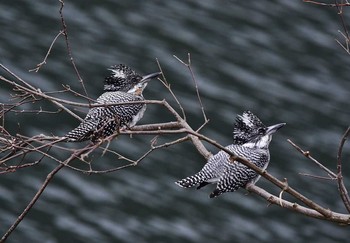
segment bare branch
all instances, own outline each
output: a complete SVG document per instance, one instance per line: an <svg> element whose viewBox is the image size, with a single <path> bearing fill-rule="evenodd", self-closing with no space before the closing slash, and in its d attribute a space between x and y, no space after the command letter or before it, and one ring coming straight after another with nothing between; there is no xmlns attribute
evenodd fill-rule
<svg viewBox="0 0 350 243"><path fill-rule="evenodd" d="M80 155L79 153L75 154L72 154L65 162L60 164L53 170L47 175L46 179L35 195L27 206L24 210L6 232L1 239L0 242L4 242L15 229L33 207L49 183L53 178L58 171L60 170L71 161L76 157ZM79 152L82 153L83 151Z"/></svg>
<svg viewBox="0 0 350 243"><path fill-rule="evenodd" d="M302 0L306 3L311 3L317 5L331 7L339 7L350 6L350 3L346 2L347 3L335 3L335 4L320 2L320 1L304 0Z"/></svg>
<svg viewBox="0 0 350 243"><path fill-rule="evenodd" d="M319 176L306 173L304 173L300 172L299 174L303 176L309 177L322 180L336 180L336 178L331 178L323 176Z"/></svg>
<svg viewBox="0 0 350 243"><path fill-rule="evenodd" d="M319 219L328 220L338 223L349 225L350 223L350 215L346 214L334 213L332 213L331 217L326 216L315 210L300 205L296 203L293 203L275 196L263 189L255 185L249 185L245 188L250 192L252 192L260 196L269 202L269 203L277 205L291 210L307 216Z"/></svg>
<svg viewBox="0 0 350 243"><path fill-rule="evenodd" d="M185 111L183 107L174 93L171 88L170 83L168 83L162 68L161 67L160 63L159 63L158 59L156 59L158 66L162 74L162 76L163 80L158 78L161 82L168 90L179 107L182 113L183 119L186 120L186 115Z"/></svg>
<svg viewBox="0 0 350 243"><path fill-rule="evenodd" d="M32 86L16 75L2 64L0 64L0 67L17 79L17 80L25 85L25 86L18 84L17 83L6 78L0 75L0 80L1 80L11 85L15 88L19 90L35 96L38 96L50 101L51 102L56 105L63 110L64 110L69 114L81 121L84 120L78 116L70 110L63 105L63 103L67 104L75 105L70 102L65 102L64 100L56 98L49 96L44 93L39 89L37 89ZM78 103L74 104L78 104L80 103Z"/></svg>
<svg viewBox="0 0 350 243"><path fill-rule="evenodd" d="M180 124L177 122L168 122L164 123L151 124L143 125L138 125L131 128L130 127L130 131L142 131L153 130L170 129L174 129L181 128Z"/></svg>
<svg viewBox="0 0 350 243"><path fill-rule="evenodd" d="M64 167L64 166L65 165L61 164L58 166L52 171L48 174L46 179L41 187L24 210L19 216L16 220L6 232L1 239L0 242L5 242L6 240L9 236L16 228L18 225L24 218L30 210L34 205L41 195L45 189L46 187L54 176L60 169Z"/></svg>
<svg viewBox="0 0 350 243"><path fill-rule="evenodd" d="M328 174L331 179L336 179L337 177L337 175L321 163L317 160L311 156L309 151L305 151L303 150L289 139L287 141L299 152L307 158L309 159L316 164Z"/></svg>
<svg viewBox="0 0 350 243"><path fill-rule="evenodd" d="M59 31L59 32L55 37L52 42L43 60L43 61L38 64L37 64L36 68L29 70L29 72L35 71L33 72L38 72L43 65L45 65L49 55L50 55L52 49L56 41L60 35L64 34L63 31Z"/></svg>
<svg viewBox="0 0 350 243"><path fill-rule="evenodd" d="M83 89L85 96L88 96L87 91L85 87L83 79L82 79L77 67L74 60L68 37L67 26L63 15L64 1L65 0L59 0L60 4L61 2L61 8L60 6L59 12L63 29L62 31L65 38L67 52L70 59L72 65L79 81Z"/></svg>
<svg viewBox="0 0 350 243"><path fill-rule="evenodd" d="M177 60L188 68L191 75L191 77L195 87L197 98L199 102L204 119L204 123L207 123L208 121L207 117L206 116L204 108L200 95L197 81L194 74L191 64L191 57L189 52L188 54L188 63L186 63L179 58L175 55L173 55L176 60L177 58Z"/></svg>
<svg viewBox="0 0 350 243"><path fill-rule="evenodd" d="M350 213L350 200L348 192L345 186L343 177L342 172L342 153L345 142L350 133L350 127L348 127L341 140L338 151L337 156L337 175L338 189L343 202L348 212Z"/></svg>

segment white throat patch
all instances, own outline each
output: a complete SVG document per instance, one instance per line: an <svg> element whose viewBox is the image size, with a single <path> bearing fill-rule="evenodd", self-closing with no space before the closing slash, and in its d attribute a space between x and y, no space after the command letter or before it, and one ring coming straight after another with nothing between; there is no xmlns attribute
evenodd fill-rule
<svg viewBox="0 0 350 243"><path fill-rule="evenodd" d="M140 96L138 95L142 95L142 93L146 86L147 86L147 82L145 83L139 83L137 84L126 93L137 95Z"/></svg>
<svg viewBox="0 0 350 243"><path fill-rule="evenodd" d="M271 141L272 137L272 135L266 135L262 137L257 141L253 141L243 144L243 146L251 148L257 148L261 149L268 148L269 145Z"/></svg>

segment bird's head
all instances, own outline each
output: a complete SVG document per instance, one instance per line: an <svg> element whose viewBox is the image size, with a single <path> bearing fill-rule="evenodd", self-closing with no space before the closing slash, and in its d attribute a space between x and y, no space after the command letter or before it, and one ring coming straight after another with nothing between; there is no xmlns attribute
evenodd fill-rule
<svg viewBox="0 0 350 243"><path fill-rule="evenodd" d="M274 125L268 127L263 124L258 117L254 115L251 111L244 111L243 114L238 116L234 125L233 138L234 144L248 146L246 147L267 148L272 138L273 133L275 133L279 129L287 123L281 123Z"/></svg>
<svg viewBox="0 0 350 243"><path fill-rule="evenodd" d="M145 89L147 85L150 80L158 77L161 73L162 72L154 72L156 73L147 74L149 75L142 76L138 83L135 84L132 88L127 91L127 93L130 93L138 96L142 95L143 90Z"/></svg>
<svg viewBox="0 0 350 243"><path fill-rule="evenodd" d="M148 81L153 78L158 77L160 73L154 73L149 75L143 76L142 76L138 74L133 70L129 67L123 64L118 64L120 65L115 65L108 69L109 70L111 71L111 74L105 78L104 85L104 91L116 91L129 92L134 89L138 88L143 87L142 90L146 87Z"/></svg>

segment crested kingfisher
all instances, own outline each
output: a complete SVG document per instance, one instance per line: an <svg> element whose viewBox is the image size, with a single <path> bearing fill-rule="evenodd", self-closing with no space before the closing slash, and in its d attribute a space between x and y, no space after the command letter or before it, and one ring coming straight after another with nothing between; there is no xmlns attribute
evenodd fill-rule
<svg viewBox="0 0 350 243"><path fill-rule="evenodd" d="M138 74L128 66L121 64L112 66L109 70L111 71L111 75L105 78L104 83L104 93L98 97L95 104L103 104L106 106L100 106L91 108L85 118L80 124L80 125L65 135L67 141L74 142L89 140L96 142L98 139L108 137L121 128L131 128L141 119L146 109L146 104L142 103L126 104L117 105L117 103L137 102L145 100L142 94L147 85L149 80L156 78L161 74L161 72L157 72L142 76Z"/></svg>
<svg viewBox="0 0 350 243"><path fill-rule="evenodd" d="M245 187L248 183L255 184L261 176L252 169L236 161L230 161L230 155L221 150L216 154L210 157L208 161L200 171L194 175L176 182L177 185L187 188L198 185L197 188L198 189L209 184L216 184L216 189L210 194L210 198L216 197L226 192L236 191L240 187ZM255 165L262 169L266 169L270 160L269 146L273 134L279 129L285 125L285 123L281 123L267 127L261 122L259 118L249 111L244 111L243 114L238 116L234 125L233 138L233 144L226 146L227 149L238 156L246 159Z"/></svg>

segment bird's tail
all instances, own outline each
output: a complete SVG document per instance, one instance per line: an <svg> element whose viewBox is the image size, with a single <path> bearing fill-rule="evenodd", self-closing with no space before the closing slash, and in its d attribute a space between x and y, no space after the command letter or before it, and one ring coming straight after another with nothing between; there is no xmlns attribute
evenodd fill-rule
<svg viewBox="0 0 350 243"><path fill-rule="evenodd" d="M209 196L210 198L214 198L219 196L220 195L224 193L224 191L222 191L216 188Z"/></svg>
<svg viewBox="0 0 350 243"><path fill-rule="evenodd" d="M96 126L96 122L92 121L84 121L77 127L71 131L66 134L65 137L71 142L78 142L88 140L91 138L96 131L95 130Z"/></svg>
<svg viewBox="0 0 350 243"><path fill-rule="evenodd" d="M174 183L181 187L188 188L195 186L204 182L205 180L205 179L201 173L198 173L196 174L183 179L176 182Z"/></svg>

